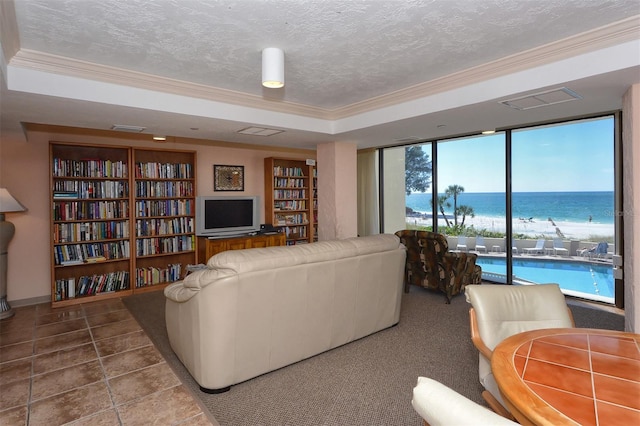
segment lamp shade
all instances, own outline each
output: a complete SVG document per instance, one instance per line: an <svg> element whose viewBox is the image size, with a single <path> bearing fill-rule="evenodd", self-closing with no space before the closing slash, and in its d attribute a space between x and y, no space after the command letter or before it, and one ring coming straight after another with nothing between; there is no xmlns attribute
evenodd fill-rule
<svg viewBox="0 0 640 426"><path fill-rule="evenodd" d="M284 53L282 49L270 47L262 50L262 86L269 88L280 88L284 86Z"/></svg>
<svg viewBox="0 0 640 426"><path fill-rule="evenodd" d="M9 192L6 188L0 188L0 213L13 212L25 211L27 209L17 201Z"/></svg>

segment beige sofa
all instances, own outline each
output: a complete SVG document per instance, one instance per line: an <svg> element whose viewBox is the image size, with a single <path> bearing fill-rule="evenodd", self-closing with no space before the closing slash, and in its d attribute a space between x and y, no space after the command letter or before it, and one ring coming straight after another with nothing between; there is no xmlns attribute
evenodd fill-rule
<svg viewBox="0 0 640 426"><path fill-rule="evenodd" d="M172 348L204 392L225 392L232 385L291 364L397 324L399 320L406 250L395 235L384 234L372 236L284 247L259 248L222 252L210 258L205 269L194 272L181 281L166 287L166 326Z"/></svg>

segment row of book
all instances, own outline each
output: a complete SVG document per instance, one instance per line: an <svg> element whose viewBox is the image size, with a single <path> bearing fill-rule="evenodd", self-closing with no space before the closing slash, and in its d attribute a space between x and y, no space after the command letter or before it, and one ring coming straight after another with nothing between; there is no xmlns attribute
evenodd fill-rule
<svg viewBox="0 0 640 426"><path fill-rule="evenodd" d="M54 243L90 241L113 239L123 239L129 237L130 229L129 220L122 221L88 222L56 223L53 226Z"/></svg>
<svg viewBox="0 0 640 426"><path fill-rule="evenodd" d="M113 201L54 201L53 210L53 217L54 221L82 220L95 219L110 219L125 218L129 216L129 203L127 200Z"/></svg>
<svg viewBox="0 0 640 426"><path fill-rule="evenodd" d="M176 264L170 264L165 268L150 267L146 268L136 268L136 282L135 284L136 288L144 287L164 283L168 283L177 281L181 279L181 272L182 268L180 263Z"/></svg>
<svg viewBox="0 0 640 426"><path fill-rule="evenodd" d="M167 216L192 216L194 212L194 199L189 199L187 200L140 200L136 201L135 205L136 217L142 217Z"/></svg>
<svg viewBox="0 0 640 426"><path fill-rule="evenodd" d="M285 211L302 210L306 210L306 200L289 200L285 201L274 201L274 211Z"/></svg>
<svg viewBox="0 0 640 426"><path fill-rule="evenodd" d="M136 236L140 237L177 234L194 233L194 218L190 217L178 217L171 219L158 219L136 220Z"/></svg>
<svg viewBox="0 0 640 426"><path fill-rule="evenodd" d="M129 193L128 186L128 181L113 181L109 180L103 181L89 181L67 180L60 180L58 179L54 181L53 195L53 199L66 198L93 199L127 198Z"/></svg>
<svg viewBox="0 0 640 426"><path fill-rule="evenodd" d="M147 238L136 240L136 252L137 256L154 255L168 253L174 253L186 251L191 251L195 250L195 244L196 238L192 235L181 235L177 236L156 238Z"/></svg>
<svg viewBox="0 0 640 426"><path fill-rule="evenodd" d="M303 212L304 213L294 213L288 214L276 213L274 217L275 221L274 225L278 226L293 225L297 225L308 224L308 218L307 214Z"/></svg>
<svg viewBox="0 0 640 426"><path fill-rule="evenodd" d="M274 191L274 199L306 199L306 189L288 190L284 190L278 189Z"/></svg>
<svg viewBox="0 0 640 426"><path fill-rule="evenodd" d="M86 296L129 289L129 271L117 271L104 274L96 274L88 276L80 276L77 281L75 277L55 280L55 301L66 300L81 296Z"/></svg>
<svg viewBox="0 0 640 426"><path fill-rule="evenodd" d="M303 171L302 168L298 167L290 167L274 166L274 176L283 176L287 177L292 176L298 176L303 177L305 176Z"/></svg>
<svg viewBox="0 0 640 426"><path fill-rule="evenodd" d="M81 177L104 178L128 178L128 170L127 163L123 161L118 161L95 159L77 160L53 158L53 177Z"/></svg>
<svg viewBox="0 0 640 426"><path fill-rule="evenodd" d="M75 244L54 245L54 264L59 265L66 266L110 260L125 259L130 257L130 246L128 240L111 242Z"/></svg>
<svg viewBox="0 0 640 426"><path fill-rule="evenodd" d="M287 240L306 239L308 235L308 231L306 226L287 226L283 228Z"/></svg>
<svg viewBox="0 0 640 426"><path fill-rule="evenodd" d="M308 185L307 180L302 178L288 178L274 177L274 187L279 188L306 188Z"/></svg>
<svg viewBox="0 0 640 426"><path fill-rule="evenodd" d="M161 197L165 198L178 197L190 197L194 196L194 185L192 181L136 181L136 197Z"/></svg>
<svg viewBox="0 0 640 426"><path fill-rule="evenodd" d="M138 162L135 165L135 177L138 179L144 178L151 179L193 179L193 168L191 164L177 163L162 163L152 162L148 163Z"/></svg>

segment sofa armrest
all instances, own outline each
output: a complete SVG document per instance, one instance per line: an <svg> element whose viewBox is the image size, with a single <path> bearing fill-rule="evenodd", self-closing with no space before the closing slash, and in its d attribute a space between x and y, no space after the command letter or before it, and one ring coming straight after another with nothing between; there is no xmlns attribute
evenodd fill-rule
<svg viewBox="0 0 640 426"><path fill-rule="evenodd" d="M185 302L195 296L199 291L207 286L212 284L219 279L227 276L236 275L234 271L228 269L216 268L207 268L205 269L198 270L188 275L181 281L176 282L166 287L164 291L165 297L175 302L180 303Z"/></svg>

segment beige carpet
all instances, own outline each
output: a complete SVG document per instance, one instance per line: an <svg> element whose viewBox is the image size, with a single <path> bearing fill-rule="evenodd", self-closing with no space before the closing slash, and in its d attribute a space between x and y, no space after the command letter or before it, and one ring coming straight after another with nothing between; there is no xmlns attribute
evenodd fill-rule
<svg viewBox="0 0 640 426"><path fill-rule="evenodd" d="M396 326L292 365L233 386L228 393L211 395L200 392L197 384L175 356L170 348L164 326L164 298L162 292L146 293L122 299L137 319L180 378L201 400L222 426L240 425L337 425L421 425L421 420L411 407L411 395L418 376L428 376L438 380L478 403L482 403L477 375L477 352L469 339L468 306L463 296L456 296L450 305L445 304L443 295L413 287L411 292L404 295L400 323ZM623 330L624 318L613 313L571 305L577 327L603 328Z"/></svg>

